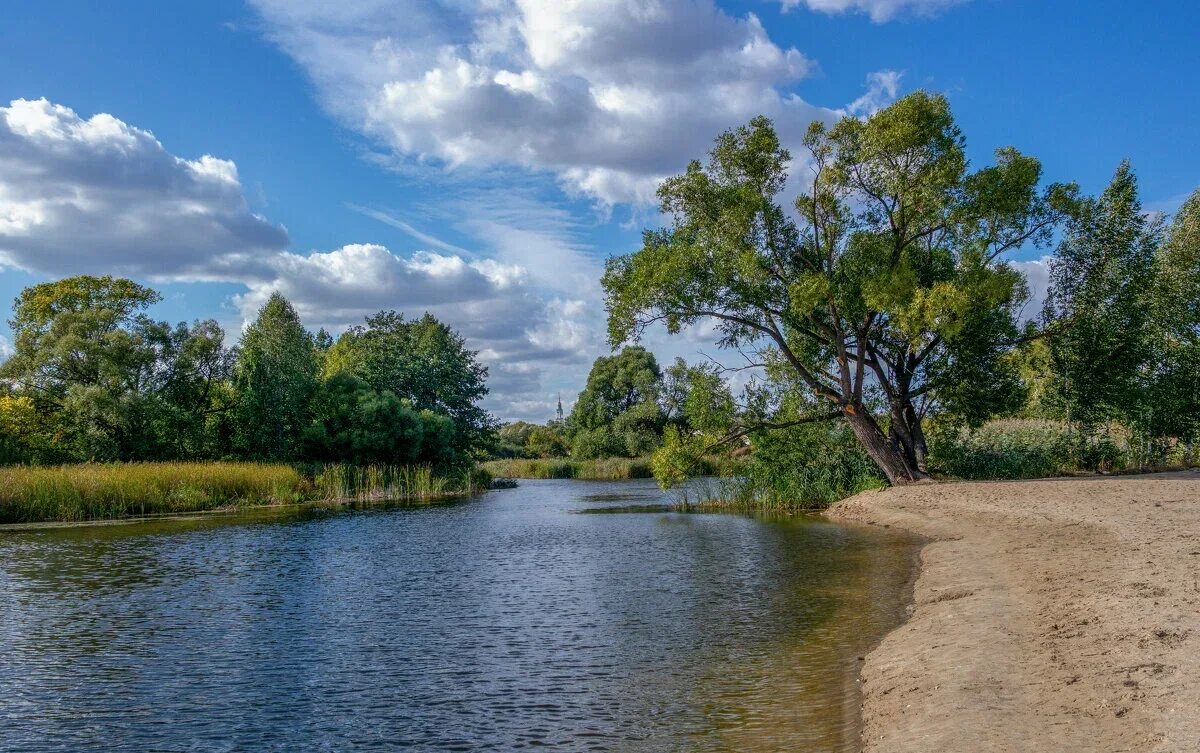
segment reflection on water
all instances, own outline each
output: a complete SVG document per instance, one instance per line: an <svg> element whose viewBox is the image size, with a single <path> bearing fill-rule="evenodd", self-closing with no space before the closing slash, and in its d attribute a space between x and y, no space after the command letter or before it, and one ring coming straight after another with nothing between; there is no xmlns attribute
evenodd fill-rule
<svg viewBox="0 0 1200 753"><path fill-rule="evenodd" d="M856 658L898 621L914 543L886 534L811 520L765 521L740 516L665 513L653 482L532 481L467 502L443 507L340 512L324 510L0 534L0 750L101 751L517 750L541 746L564 751L839 751L856 749ZM656 501L653 513L607 515L569 514L592 507L628 508Z"/></svg>

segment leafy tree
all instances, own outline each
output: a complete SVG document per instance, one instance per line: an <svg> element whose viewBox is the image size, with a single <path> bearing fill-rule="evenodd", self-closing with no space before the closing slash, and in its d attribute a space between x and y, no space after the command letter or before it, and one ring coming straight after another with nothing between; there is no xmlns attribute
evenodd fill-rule
<svg viewBox="0 0 1200 753"><path fill-rule="evenodd" d="M996 164L969 173L962 138L944 98L917 91L865 120L845 118L830 128L814 122L804 142L811 154L812 182L789 214L779 203L791 158L766 117L720 135L706 165L694 161L683 175L666 180L658 190L662 209L673 220L668 228L646 231L639 252L610 259L604 278L612 343L636 340L652 324L663 323L671 334L702 321L716 321L722 346L754 349L772 381L803 397L803 409L786 418L762 417L760 427L836 419L847 421L859 443L894 484L926 478L923 416L941 406L984 411L1012 406L1013 366L1003 357L1019 340L1014 313L1027 295L1023 277L1003 260L1004 253L1027 244L1046 242L1072 200L1072 188L1056 185L1040 190L1041 164L1010 147L996 151Z"/></svg>
<svg viewBox="0 0 1200 753"><path fill-rule="evenodd" d="M14 382L41 408L58 408L72 388L99 387L111 392L137 390L149 371L155 357L147 332L155 323L142 312L162 298L155 291L128 280L109 277L78 276L25 288L14 302L14 315L9 323L14 336L14 354L4 365L4 376Z"/></svg>
<svg viewBox="0 0 1200 753"><path fill-rule="evenodd" d="M267 460L285 460L296 456L301 432L308 426L312 399L317 386L317 361L313 338L304 328L293 306L280 293L274 293L262 307L256 320L244 331L233 372L234 385L237 395L237 422L235 444L240 451L251 457Z"/></svg>
<svg viewBox="0 0 1200 753"><path fill-rule="evenodd" d="M358 376L375 390L390 392L400 399L409 401L414 408L444 415L451 419L454 428L453 447L465 458L494 431L494 420L478 403L488 392L486 385L487 369L477 361L477 352L468 350L463 339L458 333L429 314L411 322L395 312L381 312L367 319L365 326L355 327L346 332L328 352L325 368L327 374L343 370Z"/></svg>
<svg viewBox="0 0 1200 753"><path fill-rule="evenodd" d="M1044 311L1044 320L1062 325L1049 343L1056 390L1068 420L1089 431L1105 421L1136 418L1141 400L1140 378L1151 350L1149 299L1160 229L1143 214L1134 173L1127 162L1121 164L1108 187L1098 198L1082 201L1060 244L1051 268L1051 282Z"/></svg>
<svg viewBox="0 0 1200 753"><path fill-rule="evenodd" d="M364 381L345 372L340 372L324 382L314 402L312 423L302 434L303 456L310 460L329 462L408 464L414 463L445 464L452 459L452 451L447 445L444 426L449 419L417 411L390 392L373 390Z"/></svg>
<svg viewBox="0 0 1200 753"><path fill-rule="evenodd" d="M163 438L164 453L170 457L217 457L230 448L214 430L217 425L213 420L231 411L235 402L228 386L234 360L232 352L224 346L224 332L214 320L195 322L191 327L181 323L172 328L160 323L157 327L153 339L160 368L156 375L154 391L161 407L154 413L155 433Z"/></svg>
<svg viewBox="0 0 1200 753"><path fill-rule="evenodd" d="M516 421L507 423L500 427L497 433L497 445L492 454L504 457L518 457L526 454L526 448L530 435L539 425L523 421Z"/></svg>
<svg viewBox="0 0 1200 753"><path fill-rule="evenodd" d="M1200 436L1200 190L1196 190L1184 204L1174 218L1156 255L1149 313L1154 348L1147 371L1148 386L1145 401L1150 409L1142 414L1150 434L1157 437L1176 437L1186 442L1186 462L1194 462L1194 444Z"/></svg>
<svg viewBox="0 0 1200 753"><path fill-rule="evenodd" d="M524 446L528 453L538 458L559 458L566 457L570 451L570 447L559 426L534 426L528 434Z"/></svg>
<svg viewBox="0 0 1200 753"><path fill-rule="evenodd" d="M589 374L585 388L578 398L567 422L571 436L572 454L583 459L610 456L636 456L653 449L658 444L665 418L658 403L662 375L654 355L642 347L627 347L617 354L596 359Z"/></svg>
<svg viewBox="0 0 1200 753"><path fill-rule="evenodd" d="M161 297L154 291L129 280L106 277L79 276L29 287L15 300L12 324L16 351L2 368L15 393L33 408L39 439L26 431L26 445L36 460L149 459L206 456L214 450L204 439L210 414L223 410L217 387L228 375L229 359L220 327L211 321L173 326L152 320L144 311Z"/></svg>
<svg viewBox="0 0 1200 753"><path fill-rule="evenodd" d="M50 439L49 433L43 425L44 417L39 414L32 399L28 395L0 394L0 463L9 464L36 462L54 458L46 456Z"/></svg>

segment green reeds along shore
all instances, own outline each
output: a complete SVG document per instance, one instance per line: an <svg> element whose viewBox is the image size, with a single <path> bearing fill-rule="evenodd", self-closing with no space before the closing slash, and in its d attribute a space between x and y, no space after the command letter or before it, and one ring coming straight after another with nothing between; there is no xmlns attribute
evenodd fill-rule
<svg viewBox="0 0 1200 753"><path fill-rule="evenodd" d="M34 467L15 466L0 468L0 524L60 521L73 522L304 502L355 503L390 500L426 502L474 493L488 488L489 478L477 469L454 478L438 475L429 467L324 465L302 470L289 465L230 462L204 463L124 463Z"/></svg>
<svg viewBox="0 0 1200 753"><path fill-rule="evenodd" d="M628 480L654 478L649 458L622 458L616 457L590 460L556 459L527 459L519 458L495 460L484 463L480 466L495 478L524 479ZM703 458L702 475L719 476L730 476L736 473L738 460L726 457Z"/></svg>
<svg viewBox="0 0 1200 753"><path fill-rule="evenodd" d="M834 488L822 481L792 485L766 482L744 477L705 479L686 488L679 488L672 506L677 510L687 512L721 512L756 515L785 516L815 512L825 509L835 501L862 491L882 488L883 482L871 475L853 479L850 488Z"/></svg>

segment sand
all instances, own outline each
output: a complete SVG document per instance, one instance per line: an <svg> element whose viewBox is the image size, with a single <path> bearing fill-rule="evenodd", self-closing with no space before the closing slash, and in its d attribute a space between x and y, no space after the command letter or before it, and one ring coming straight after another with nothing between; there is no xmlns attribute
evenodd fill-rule
<svg viewBox="0 0 1200 753"><path fill-rule="evenodd" d="M832 518L905 529L927 537L907 623L887 636L862 664L865 751L941 753L956 751L1200 751L1200 472L995 483L945 483L864 493L833 506Z"/></svg>

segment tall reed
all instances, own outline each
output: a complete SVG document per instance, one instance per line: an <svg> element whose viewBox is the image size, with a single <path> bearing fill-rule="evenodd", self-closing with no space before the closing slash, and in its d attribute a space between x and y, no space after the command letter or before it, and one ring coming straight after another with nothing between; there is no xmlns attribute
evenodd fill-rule
<svg viewBox="0 0 1200 753"><path fill-rule="evenodd" d="M343 501L366 502L391 500L402 501L424 501L474 493L486 489L488 480L472 472L465 472L459 477L449 477L435 473L430 466L408 466L373 464L360 466L343 464L332 464L321 467L314 475L314 498L324 501Z"/></svg>
<svg viewBox="0 0 1200 753"><path fill-rule="evenodd" d="M207 510L236 505L258 505L300 501L305 494L305 480L299 472L287 465L215 462L211 463L160 463L88 464L48 467L0 467L0 522L76 521Z"/></svg>
<svg viewBox="0 0 1200 753"><path fill-rule="evenodd" d="M122 463L32 467L16 466L0 467L0 524L54 521L71 522L303 502L362 503L387 500L427 502L487 490L491 477L477 468L446 477L427 466L355 465L328 465L309 470L288 465L233 462L206 463Z"/></svg>

